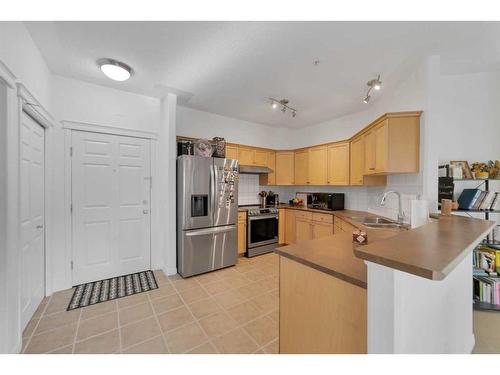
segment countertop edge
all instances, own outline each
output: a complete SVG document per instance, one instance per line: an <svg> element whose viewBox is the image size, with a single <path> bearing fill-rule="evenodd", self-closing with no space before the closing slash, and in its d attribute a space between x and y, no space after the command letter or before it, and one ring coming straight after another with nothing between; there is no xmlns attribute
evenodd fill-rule
<svg viewBox="0 0 500 375"><path fill-rule="evenodd" d="M356 246L353 251L354 251L355 256L366 261L374 263L401 271L428 279L437 281L445 279L466 256L470 252L474 249L491 230L497 225L492 221L488 228L484 231L465 247L441 270L433 270L402 262L379 255L373 254L363 251L363 245ZM379 244L385 242L382 239ZM392 238L392 240L399 236L396 236Z"/></svg>
<svg viewBox="0 0 500 375"><path fill-rule="evenodd" d="M311 262L300 257L295 256L287 252L280 250L278 248L273 251L279 255L314 269L318 271L329 275L335 277L344 281L362 288L367 290L367 283L354 278L353 278L329 268L327 268L313 262Z"/></svg>

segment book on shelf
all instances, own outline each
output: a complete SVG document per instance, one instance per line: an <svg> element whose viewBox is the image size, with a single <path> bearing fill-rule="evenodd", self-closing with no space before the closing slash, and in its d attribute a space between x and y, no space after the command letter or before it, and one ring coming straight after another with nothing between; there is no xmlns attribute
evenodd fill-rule
<svg viewBox="0 0 500 375"><path fill-rule="evenodd" d="M488 303L498 305L500 305L500 278L496 277L484 276L473 276L473 287L474 299L480 302Z"/></svg>
<svg viewBox="0 0 500 375"><path fill-rule="evenodd" d="M500 210L500 194L499 192L495 192L494 195L494 197L490 206L490 209L493 210Z"/></svg>
<svg viewBox="0 0 500 375"><path fill-rule="evenodd" d="M459 208L468 210L473 209L473 207L483 191L479 189L464 189L458 198Z"/></svg>
<svg viewBox="0 0 500 375"><path fill-rule="evenodd" d="M484 198L479 207L480 210L486 210L490 209L491 206L495 197L495 192L489 191L488 191Z"/></svg>

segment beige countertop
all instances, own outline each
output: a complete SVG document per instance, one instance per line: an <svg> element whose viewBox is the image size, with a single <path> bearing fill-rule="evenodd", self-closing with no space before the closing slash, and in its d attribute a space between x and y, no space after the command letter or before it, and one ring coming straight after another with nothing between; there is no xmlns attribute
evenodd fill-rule
<svg viewBox="0 0 500 375"><path fill-rule="evenodd" d="M276 253L294 260L331 275L360 286L366 287L366 266L363 261L365 260L433 280L440 280L446 277L463 258L470 252L472 247L489 233L496 224L496 222L458 216L441 216L435 221L418 228L409 230L393 229L368 229L358 222L353 221L348 217L355 216L377 216L366 212L349 210L335 211L311 210L304 207L293 207L281 204L280 208L306 210L332 214L366 230L368 234L368 245L353 245L351 233L341 233L315 240L310 240L291 245L281 247L276 249Z"/></svg>

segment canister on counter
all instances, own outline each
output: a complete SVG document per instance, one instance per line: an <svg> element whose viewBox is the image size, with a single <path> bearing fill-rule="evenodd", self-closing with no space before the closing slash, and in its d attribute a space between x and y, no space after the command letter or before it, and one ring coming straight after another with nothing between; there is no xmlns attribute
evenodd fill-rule
<svg viewBox="0 0 500 375"><path fill-rule="evenodd" d="M357 229L353 231L353 241L354 243L362 245L367 244L368 239L366 231L360 230L361 229Z"/></svg>

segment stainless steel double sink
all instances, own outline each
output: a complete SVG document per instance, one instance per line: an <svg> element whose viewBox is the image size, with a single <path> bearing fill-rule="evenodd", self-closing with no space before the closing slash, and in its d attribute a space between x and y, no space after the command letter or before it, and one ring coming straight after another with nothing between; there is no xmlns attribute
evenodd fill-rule
<svg viewBox="0 0 500 375"><path fill-rule="evenodd" d="M349 217L349 219L362 223L365 226L371 228L392 228L407 229L408 225L395 222L382 217L372 216L368 217L360 216Z"/></svg>

